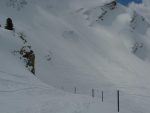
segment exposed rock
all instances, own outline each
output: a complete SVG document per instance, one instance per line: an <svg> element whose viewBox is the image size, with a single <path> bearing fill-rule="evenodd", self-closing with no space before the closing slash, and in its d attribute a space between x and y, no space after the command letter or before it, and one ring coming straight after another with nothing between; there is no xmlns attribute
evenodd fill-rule
<svg viewBox="0 0 150 113"><path fill-rule="evenodd" d="M35 55L33 51L32 49L31 51L31 46L26 46L22 47L20 51L20 55L23 57L26 64L26 66L34 75L35 73Z"/></svg>

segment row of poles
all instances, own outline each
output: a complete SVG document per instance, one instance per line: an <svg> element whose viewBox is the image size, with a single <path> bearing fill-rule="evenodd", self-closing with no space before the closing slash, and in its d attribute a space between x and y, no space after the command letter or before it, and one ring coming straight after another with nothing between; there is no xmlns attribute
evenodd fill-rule
<svg viewBox="0 0 150 113"><path fill-rule="evenodd" d="M117 111L120 112L120 92L121 91L117 90ZM101 92L102 102L104 101L104 92L103 91ZM94 99L95 95L95 91L92 87L92 96ZM74 94L77 94L77 88L75 86L74 90Z"/></svg>

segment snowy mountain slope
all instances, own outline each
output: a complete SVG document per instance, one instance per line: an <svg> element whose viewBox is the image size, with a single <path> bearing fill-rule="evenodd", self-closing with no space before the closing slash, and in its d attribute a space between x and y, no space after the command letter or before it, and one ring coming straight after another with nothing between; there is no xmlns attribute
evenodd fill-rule
<svg viewBox="0 0 150 113"><path fill-rule="evenodd" d="M77 113L75 112L82 113L99 113L97 112L102 111L105 113L110 112L110 111L115 113L117 110L116 106L112 104L115 100L115 99L107 97L107 100L105 100L105 103L101 103L100 98L92 98L88 96L78 95L69 94L54 88L45 84L41 82L33 75L23 66L23 62L20 62L20 59L19 59L11 53L16 49L22 47L22 40L15 36L13 32L1 28L0 35L0 48L2 54L0 54L0 60L1 64L0 73L0 112L13 113L21 113L19 112L26 113L50 113L48 112L55 113ZM122 108L123 113L127 112L131 113L135 113L128 109L127 103L123 103L127 106L124 108Z"/></svg>
<svg viewBox="0 0 150 113"><path fill-rule="evenodd" d="M33 112L40 113L50 113L48 112L57 113L63 113L88 112L92 112L90 111L97 113L99 108L95 106L100 106L99 100L98 102L95 98L95 100L90 97L82 96L80 95L76 96L71 94L65 93L49 86L41 82L26 69L24 67L20 60L15 57L11 52L15 49L17 49L22 46L22 40L18 38L13 35L13 32L5 30L1 28L0 31L0 49L2 54L0 54L0 60L1 64L0 71L0 112L11 113L20 113L18 112L27 113L35 113ZM105 108L104 107L105 111L109 111ZM96 107L96 110L94 110L95 108Z"/></svg>
<svg viewBox="0 0 150 113"><path fill-rule="evenodd" d="M111 25L106 28L100 27L88 27L92 23L85 20L82 14L85 11L78 12L80 13L73 12L61 14L60 16L55 16L51 15L47 17L48 13L49 12L45 13L44 9L39 8L39 13L44 17L40 20L37 19L38 23L43 23L43 18L46 25L42 25L46 27L46 29L50 29L47 35L46 31L42 31L37 35L43 37L40 42L45 43L43 46L47 45L46 46L49 50L53 57L51 61L53 64L49 63L50 67L49 69L43 69L40 67L38 68L39 72L40 78L48 83L58 86L58 84L62 85L63 84L65 88L69 86L73 87L79 85L79 87L85 87L83 89L89 89L92 87L97 87L102 86L106 84L112 84L111 78L116 81L112 83L121 82L123 86L127 81L131 81L130 84L132 84L133 79L137 79L141 84L141 80L134 76L131 80L131 75L136 75L132 73L139 73L139 76L143 76L140 71L142 70L145 71L145 67L149 67L147 63L145 63L140 59L147 61L149 58L148 51L149 41L147 40L141 39L141 35L134 33L130 32L130 20L132 19L128 13L118 15ZM131 53L132 49L135 43L144 43L144 47L138 50L142 49L142 53L144 50L144 56L140 56L138 53L134 53L142 59L137 58ZM49 75L48 72L54 73L54 76L48 79ZM41 24L39 27L38 25L35 27L41 29ZM48 36L51 35L49 39L44 36ZM118 63L123 66L123 67L118 66ZM118 70L123 70L119 74ZM83 74L84 79L80 79ZM141 67L141 61L144 66ZM123 18L127 18L127 20L123 20ZM47 63L43 61L43 65ZM109 74L113 71L113 75ZM149 78L146 72L145 75ZM53 20L57 21L55 24ZM124 76L121 78L118 76ZM46 23L50 22L49 25ZM67 39L70 37L72 39ZM126 73L125 75L121 73ZM53 42L49 44L49 42ZM116 77L114 76L119 75ZM89 85L85 84L88 83ZM115 79L118 78L118 80Z"/></svg>
<svg viewBox="0 0 150 113"><path fill-rule="evenodd" d="M122 6L117 4L117 6L113 10L103 6L106 1L93 0L95 1L85 0L81 1L65 0L61 1L57 0L34 1L30 0L24 7L19 10L15 7L13 8L6 5L6 1L1 0L0 5L2 10L0 10L0 23L4 26L6 17L12 17L15 26L16 32L23 32L26 36L26 38L34 50L36 57L36 75L39 79L48 84L60 88L64 88L65 91L73 92L73 88L77 86L78 93L83 94L90 95L91 88L95 88L99 90L103 89L106 92L107 102L102 108L97 107L101 103L95 102L96 105L91 105L92 107L96 108L95 112L99 112L99 109L106 109L104 111L115 109L114 112L117 112L114 103L116 100L116 89L121 89L123 97L122 100L122 106L124 106L122 112L131 112L135 113L139 112L149 112L149 81L150 80L149 73L149 63L150 57L149 50L150 41L146 33L149 26L148 22L142 20L140 15L136 22L132 23L133 13ZM25 75L21 73L28 73L26 78L18 80L15 82L27 82L27 85L21 83L12 85L9 81L3 84L9 84L8 88L17 90L16 86L24 89L33 86L41 86L33 76L28 72L23 63L18 57L11 54L12 51L20 49L23 43L15 40L4 40L0 42L6 41L6 43L2 43L1 51L2 53L1 58L6 60L5 62L1 61L1 67L2 71L19 75ZM71 110L67 108L78 105L79 102L71 103L71 106L67 107L59 104L61 100L64 101L62 94L59 100L55 103L48 102L48 105L45 105L46 113L54 109L48 107L50 106L60 105L61 110L60 112L71 112L69 111L61 111L62 109ZM39 102L35 101L38 97L45 104L44 97L37 95L36 94L43 91L36 92L34 88L30 93L35 93L36 96L32 103L27 106L24 110L28 108L33 104ZM13 36L13 34L7 35L6 31L2 29L1 34L5 33L2 38ZM65 102L70 104L70 100L74 101L77 97L72 96ZM29 95L23 92L17 94L20 95L22 93L26 96L19 98L28 98L30 101ZM98 20L105 10L107 11L102 20ZM85 101L91 97L84 97L83 103L89 103ZM8 47L8 51L5 46L6 44L14 46L12 47ZM12 76L4 75L1 73L2 77L7 76L6 80ZM81 111L76 111L77 107L76 106L72 112L83 112ZM107 104L111 108L109 109L105 108ZM57 94L56 97L51 96L50 98L58 98ZM12 61L17 65L12 66ZM88 111L93 113L93 108ZM5 91L8 85L4 85ZM35 104L36 108L42 108ZM53 112L59 112L56 108ZM133 30L132 24L136 28ZM49 98L49 95L45 94L47 98ZM82 109L86 110L85 105ZM29 75L31 75L33 79L31 79ZM28 112L36 112L31 110ZM80 100L83 97L79 96ZM6 97L2 102L5 102ZM102 11L100 6L104 9ZM16 76L13 80L18 78ZM6 58L7 55L10 58ZM12 57L16 59L12 60ZM32 83L38 83L35 85ZM70 94L66 95L70 97ZM15 103L15 100L11 101ZM20 103L25 100L23 99ZM14 95L16 98L16 93ZM5 53L5 51L9 52Z"/></svg>

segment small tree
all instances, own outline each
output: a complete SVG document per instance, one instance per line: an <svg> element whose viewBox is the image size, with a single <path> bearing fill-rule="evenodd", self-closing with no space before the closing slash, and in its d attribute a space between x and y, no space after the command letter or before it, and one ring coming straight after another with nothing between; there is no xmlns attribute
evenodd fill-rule
<svg viewBox="0 0 150 113"><path fill-rule="evenodd" d="M12 20L11 18L7 18L6 20L6 24L5 29L12 30L14 30Z"/></svg>

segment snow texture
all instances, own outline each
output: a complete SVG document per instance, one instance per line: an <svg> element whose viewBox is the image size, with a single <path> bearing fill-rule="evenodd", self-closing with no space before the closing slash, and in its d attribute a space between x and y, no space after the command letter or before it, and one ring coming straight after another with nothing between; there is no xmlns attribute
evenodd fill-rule
<svg viewBox="0 0 150 113"><path fill-rule="evenodd" d="M104 5L111 2L113 0L41 0L25 0L27 3L19 8L16 8L16 3L13 7L7 4L12 0L1 0L0 3L0 53L0 112L5 113L101 113L117 113L117 90L120 90L120 113L146 113L150 112L149 104L150 106L150 78L149 74L150 60L150 23L149 9L145 4L139 5L131 4L128 9L118 3L116 6ZM35 52L35 76L26 68L24 62L13 52L21 49L24 45L24 40L18 37L18 33L22 32L25 36L25 39ZM11 17L14 23L15 31L9 31L4 28L7 17ZM104 102L101 102L101 93L102 89L104 93ZM95 98L91 97L91 91L94 87ZM76 94L74 94L74 88L77 88Z"/></svg>

